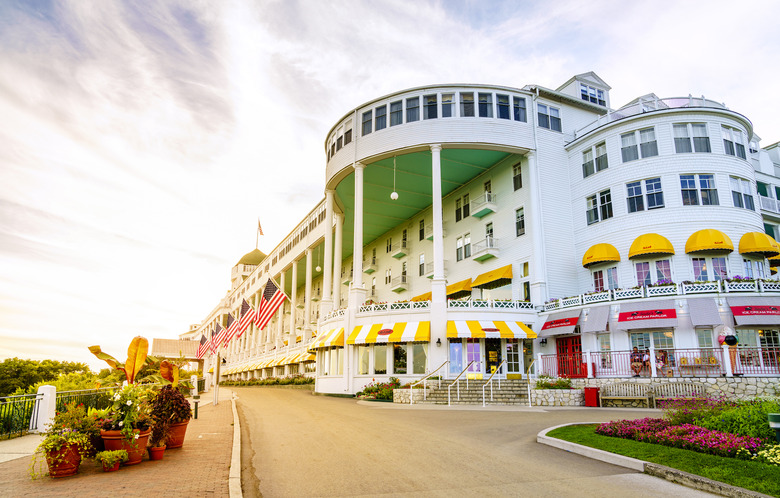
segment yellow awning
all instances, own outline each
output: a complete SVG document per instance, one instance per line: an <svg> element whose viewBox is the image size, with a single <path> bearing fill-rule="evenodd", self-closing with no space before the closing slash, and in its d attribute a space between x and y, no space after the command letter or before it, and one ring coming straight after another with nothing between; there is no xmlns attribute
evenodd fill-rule
<svg viewBox="0 0 780 498"><path fill-rule="evenodd" d="M507 322L503 321L447 321L447 338L528 338L532 339L537 337L536 333L524 324L520 322L511 321Z"/></svg>
<svg viewBox="0 0 780 498"><path fill-rule="evenodd" d="M472 284L472 279L470 278L465 280L454 283L447 286L446 291L446 295L451 298L456 299L460 297L464 297L471 294Z"/></svg>
<svg viewBox="0 0 780 498"><path fill-rule="evenodd" d="M316 356L317 355L306 352L308 353L302 353L300 358L299 361L304 362L309 362L316 361Z"/></svg>
<svg viewBox="0 0 780 498"><path fill-rule="evenodd" d="M631 245L629 251L629 259L650 255L674 255L675 251L669 240L659 234L651 233L638 236Z"/></svg>
<svg viewBox="0 0 780 498"><path fill-rule="evenodd" d="M472 288L491 289L509 284L511 283L513 277L512 268L511 264L479 275L471 284Z"/></svg>
<svg viewBox="0 0 780 498"><path fill-rule="evenodd" d="M686 243L685 250L686 253L715 250L732 252L734 249L733 244L729 237L724 233L714 229L705 229L696 232L690 236Z"/></svg>
<svg viewBox="0 0 780 498"><path fill-rule="evenodd" d="M208 371L208 373L212 373L214 372L214 368L212 366Z"/></svg>
<svg viewBox="0 0 780 498"><path fill-rule="evenodd" d="M582 260L582 266L586 268L594 264L610 262L620 262L621 260L618 250L613 245L606 243L600 243L592 246L584 253Z"/></svg>
<svg viewBox="0 0 780 498"><path fill-rule="evenodd" d="M330 347L343 347L344 333L344 327L339 328L335 328L322 333L309 345L308 349L316 349Z"/></svg>
<svg viewBox="0 0 780 498"><path fill-rule="evenodd" d="M422 322L408 322L380 323L371 325L357 326L353 329L347 340L347 344L399 343L400 342L426 342L430 341L430 321L424 321Z"/></svg>
<svg viewBox="0 0 780 498"><path fill-rule="evenodd" d="M778 268L779 267L770 267L770 273L773 275L777 274Z"/></svg>
<svg viewBox="0 0 780 498"><path fill-rule="evenodd" d="M765 257L773 257L780 254L780 248L775 240L770 236L762 232L749 232L742 236L739 243L739 254L759 254Z"/></svg>
<svg viewBox="0 0 780 498"><path fill-rule="evenodd" d="M430 301L432 297L432 292L428 292L412 298L411 297L411 301L417 302L420 301Z"/></svg>

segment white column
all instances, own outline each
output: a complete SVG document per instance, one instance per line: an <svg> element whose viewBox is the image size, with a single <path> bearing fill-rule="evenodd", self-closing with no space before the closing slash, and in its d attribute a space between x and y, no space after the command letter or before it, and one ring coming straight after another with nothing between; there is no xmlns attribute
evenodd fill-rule
<svg viewBox="0 0 780 498"><path fill-rule="evenodd" d="M278 318L276 338L276 343L278 347L283 340L284 324L284 312L285 304L284 301L277 312ZM284 292L285 287L286 283L286 274L283 269L280 273L279 284L282 291Z"/></svg>
<svg viewBox="0 0 780 498"><path fill-rule="evenodd" d="M342 257L342 246L343 226L344 216L339 214L334 214L335 224L335 243L333 263L333 291L332 295L333 303L333 309L339 309L341 301L341 281Z"/></svg>
<svg viewBox="0 0 780 498"><path fill-rule="evenodd" d="M547 298L545 245L542 230L540 179L535 151L527 154L530 183L530 212L528 212L530 220L530 230L532 238L533 252L531 273L531 302L536 303L544 303Z"/></svg>
<svg viewBox="0 0 780 498"><path fill-rule="evenodd" d="M351 284L351 288L364 288L362 275L363 271L362 265L363 263L363 176L365 165L359 162L354 164L355 176L355 185L354 189L355 193L354 206L353 251L353 280Z"/></svg>
<svg viewBox="0 0 780 498"><path fill-rule="evenodd" d="M292 266L292 274L291 305L290 332L289 331L288 341L291 340L293 344L297 335L296 326L297 304L297 261L293 261ZM282 337L282 345L284 339Z"/></svg>
<svg viewBox="0 0 780 498"><path fill-rule="evenodd" d="M49 425L53 423L56 412L56 387L51 385L42 385L37 389L37 394L43 395L41 400L35 402L38 404L37 419L31 419L29 428L31 431L40 432L47 430Z"/></svg>
<svg viewBox="0 0 780 498"><path fill-rule="evenodd" d="M326 204L324 245L323 284L322 299L320 306L320 317L331 311L333 305L332 296L332 283L334 278L333 269L333 219L334 211L333 207L334 199L334 190L326 190Z"/></svg>
<svg viewBox="0 0 780 498"><path fill-rule="evenodd" d="M444 276L443 225L441 180L441 152L442 148L440 144L432 144L430 148L432 153L431 174L432 178L432 205L433 227L433 256L434 274L431 282L432 302L430 318L431 322L431 335L429 363L429 368L436 368L447 359L449 346L446 336L447 307L446 298L446 280ZM438 340L442 341L442 347L433 346Z"/></svg>
<svg viewBox="0 0 780 498"><path fill-rule="evenodd" d="M305 286L304 309L304 325L302 328L302 333L303 337L311 334L311 325L310 327L312 306L311 307L312 291L312 274L313 254L310 247L306 252L306 265Z"/></svg>

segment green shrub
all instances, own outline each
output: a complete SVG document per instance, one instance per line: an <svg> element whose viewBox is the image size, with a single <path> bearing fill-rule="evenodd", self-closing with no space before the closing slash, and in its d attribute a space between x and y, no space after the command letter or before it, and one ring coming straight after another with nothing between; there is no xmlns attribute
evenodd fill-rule
<svg viewBox="0 0 780 498"><path fill-rule="evenodd" d="M728 401L722 398L685 398L666 400L659 402L659 406L664 410L664 418L668 420L673 425L693 424L698 425L697 420L707 419L711 417L716 416L726 409L734 406L734 401Z"/></svg>
<svg viewBox="0 0 780 498"><path fill-rule="evenodd" d="M764 398L744 401L737 401L733 406L726 406L718 413L712 413L695 420L695 424L708 429L731 433L743 436L747 436L759 438L766 442L774 440L775 436L774 430L769 427L767 413L780 413L780 399L774 398Z"/></svg>

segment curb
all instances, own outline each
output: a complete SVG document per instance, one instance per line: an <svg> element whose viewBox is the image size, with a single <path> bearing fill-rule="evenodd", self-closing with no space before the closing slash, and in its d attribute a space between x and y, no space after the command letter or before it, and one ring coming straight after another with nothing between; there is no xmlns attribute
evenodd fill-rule
<svg viewBox="0 0 780 498"><path fill-rule="evenodd" d="M694 489L732 498L772 498L767 495L731 485L657 464L632 458L547 436L548 432L558 428L574 425L593 424L598 422L580 422L578 423L563 424L542 430L537 435L537 442L543 444L604 462L634 470Z"/></svg>
<svg viewBox="0 0 780 498"><path fill-rule="evenodd" d="M241 475L241 434L240 423L236 407L236 402L237 396L233 391L231 400L233 419L233 436L232 451L229 476L229 494L230 498L242 498Z"/></svg>

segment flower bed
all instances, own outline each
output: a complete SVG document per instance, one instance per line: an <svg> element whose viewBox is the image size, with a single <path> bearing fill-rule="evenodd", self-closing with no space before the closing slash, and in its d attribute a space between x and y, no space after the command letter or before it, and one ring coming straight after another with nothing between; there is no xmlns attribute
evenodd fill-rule
<svg viewBox="0 0 780 498"><path fill-rule="evenodd" d="M365 386L362 391L355 394L356 398L361 399L388 400L393 401L393 390L401 386L399 378L394 377L390 377L388 382L380 383L373 382Z"/></svg>

